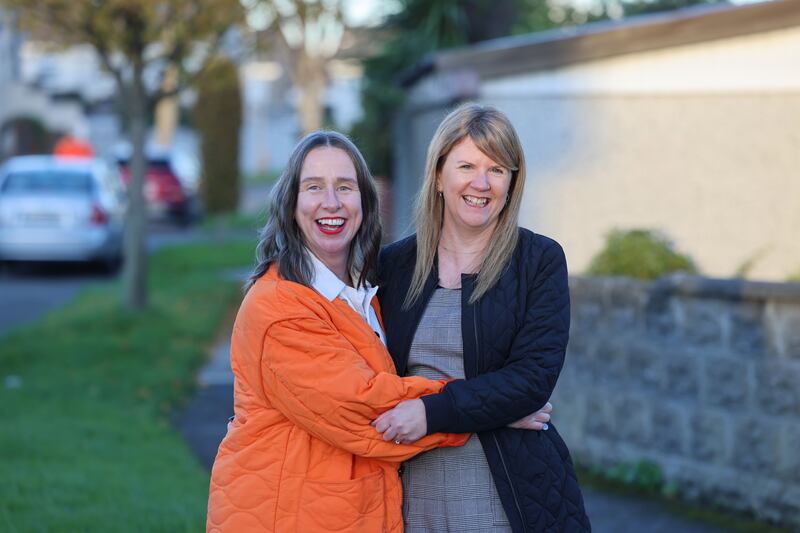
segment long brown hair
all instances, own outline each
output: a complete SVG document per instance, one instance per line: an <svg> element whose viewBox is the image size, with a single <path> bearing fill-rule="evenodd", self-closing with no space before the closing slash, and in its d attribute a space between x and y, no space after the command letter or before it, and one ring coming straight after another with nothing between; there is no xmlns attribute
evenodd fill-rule
<svg viewBox="0 0 800 533"><path fill-rule="evenodd" d="M286 168L272 189L270 203L271 208L267 222L261 232L256 251L256 265L245 286L246 291L265 273L273 262L277 262L279 274L285 279L309 286L313 279L313 268L302 233L295 219L301 171L306 157L314 148L329 147L340 149L347 153L354 165L361 197L362 223L350 245L347 266L348 272L356 272L360 276L354 281L357 288L367 282L376 283L377 261L381 239L381 227L378 194L373 180L362 155L353 143L343 134L332 131L316 131L305 136L293 150Z"/></svg>
<svg viewBox="0 0 800 533"><path fill-rule="evenodd" d="M436 182L445 160L452 148L468 136L478 148L497 163L509 169L511 173L508 202L500 213L496 228L486 250L479 269L476 287L471 296L470 303L474 303L496 284L511 257L518 240L518 219L525 179L525 162L521 144L515 130L506 115L493 107L471 103L462 105L450 113L439 125L428 148L424 181L416 200L415 217L417 244L415 269L403 307L409 309L420 296L426 281L433 267L442 230L444 207L444 200L437 192Z"/></svg>

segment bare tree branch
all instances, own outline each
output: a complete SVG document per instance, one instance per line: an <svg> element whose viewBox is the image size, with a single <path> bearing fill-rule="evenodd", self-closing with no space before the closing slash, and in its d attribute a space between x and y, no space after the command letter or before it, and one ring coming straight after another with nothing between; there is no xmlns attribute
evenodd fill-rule
<svg viewBox="0 0 800 533"><path fill-rule="evenodd" d="M278 4L275 0L260 0L256 6L268 9L274 17L270 24L275 40L288 56L287 69L299 94L298 109L302 130L307 132L321 127L323 114L323 99L327 77L327 67L330 60L336 53L341 43L341 39L336 40L336 32L344 32L344 22L342 0L307 2L303 0L289 0L285 3ZM293 31L299 32L299 42L293 42ZM288 5L287 9L279 8Z"/></svg>
<svg viewBox="0 0 800 533"><path fill-rule="evenodd" d="M179 76L178 82L176 87L165 91L161 85L150 95L150 102L153 106L163 99L174 96L185 90L196 82L196 80L206 72L213 59L220 51L225 32L221 32L213 38L212 42L207 46L199 63L200 67L191 72L184 68L179 68L178 72ZM171 63L182 67L182 63L176 62Z"/></svg>

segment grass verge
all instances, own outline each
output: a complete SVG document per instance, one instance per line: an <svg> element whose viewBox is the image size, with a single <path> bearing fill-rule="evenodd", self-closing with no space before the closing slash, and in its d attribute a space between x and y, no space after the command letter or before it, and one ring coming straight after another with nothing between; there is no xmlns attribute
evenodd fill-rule
<svg viewBox="0 0 800 533"><path fill-rule="evenodd" d="M12 332L0 340L0 399L4 419L0 431L0 530L5 532L144 531L200 531L204 529L209 474L194 458L169 421L169 414L188 398L193 389L195 371L206 361L208 349L226 313L241 300L240 283L220 278L219 271L250 264L255 243L249 242L184 246L162 250L151 258L150 309L140 314L120 309L118 285L90 288L74 302L32 326Z"/></svg>
<svg viewBox="0 0 800 533"><path fill-rule="evenodd" d="M791 530L756 520L752 516L720 508L712 504L703 504L695 502L688 502L681 497L679 486L663 482L663 478L657 466L647 461L636 464L624 464L608 470L589 467L580 463L575 463L576 473L580 484L603 493L608 493L647 500L658 506L662 507L672 514L686 519L705 523L726 531L742 533L790 533Z"/></svg>
<svg viewBox="0 0 800 533"><path fill-rule="evenodd" d="M238 231L244 233L249 233L255 237L266 222L267 209L262 212L253 214L237 212L228 214L213 215L205 218L202 223L202 228L211 235L220 234L233 231Z"/></svg>
<svg viewBox="0 0 800 533"><path fill-rule="evenodd" d="M280 171L274 170L266 170L268 171L255 172L246 174L241 177L241 182L248 185L257 184L272 184L276 182L280 175Z"/></svg>

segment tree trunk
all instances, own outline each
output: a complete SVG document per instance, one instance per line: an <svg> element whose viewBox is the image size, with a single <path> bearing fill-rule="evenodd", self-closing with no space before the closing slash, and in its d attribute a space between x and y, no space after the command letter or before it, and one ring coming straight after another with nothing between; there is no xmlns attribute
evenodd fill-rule
<svg viewBox="0 0 800 533"><path fill-rule="evenodd" d="M125 239L126 258L124 275L126 307L133 310L141 310L147 307L147 253L145 243L147 228L147 214L144 195L145 159L146 121L147 106L141 66L136 65L129 95L130 125L130 132L132 148L132 156L130 161L129 208Z"/></svg>
<svg viewBox="0 0 800 533"><path fill-rule="evenodd" d="M171 147L178 120L178 104L176 96L171 96L162 99L157 103L155 111L155 143L162 149L167 150ZM178 74L177 69L174 64L169 64L166 69L162 82L161 89L165 91L170 91L176 88L178 80Z"/></svg>
<svg viewBox="0 0 800 533"><path fill-rule="evenodd" d="M299 102L298 109L303 135L322 128L324 115L324 105L323 98L327 80L324 59L309 56L303 49L296 56L295 84L299 92Z"/></svg>

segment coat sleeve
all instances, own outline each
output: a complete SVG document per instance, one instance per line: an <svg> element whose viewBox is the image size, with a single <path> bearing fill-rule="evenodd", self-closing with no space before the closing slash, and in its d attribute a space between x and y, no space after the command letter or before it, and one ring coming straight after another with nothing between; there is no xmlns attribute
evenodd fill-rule
<svg viewBox="0 0 800 533"><path fill-rule="evenodd" d="M387 442L369 423L401 401L415 399L441 390L444 382L415 377L402 378L391 372L375 372L345 338L328 323L314 314L277 321L267 331L264 338L261 362L263 387L270 402L295 424L327 443L356 455L391 461L402 462L421 452L438 447L463 445L470 435L440 434L429 435L410 445Z"/></svg>
<svg viewBox="0 0 800 533"><path fill-rule="evenodd" d="M526 298L527 306L524 322L514 338L506 363L502 368L465 380L456 380L449 383L442 392L424 397L429 433L442 432L477 432L501 428L542 408L551 396L563 364L569 335L570 313L568 281L566 262L562 248L555 241L543 251L539 269L529 286Z"/></svg>

